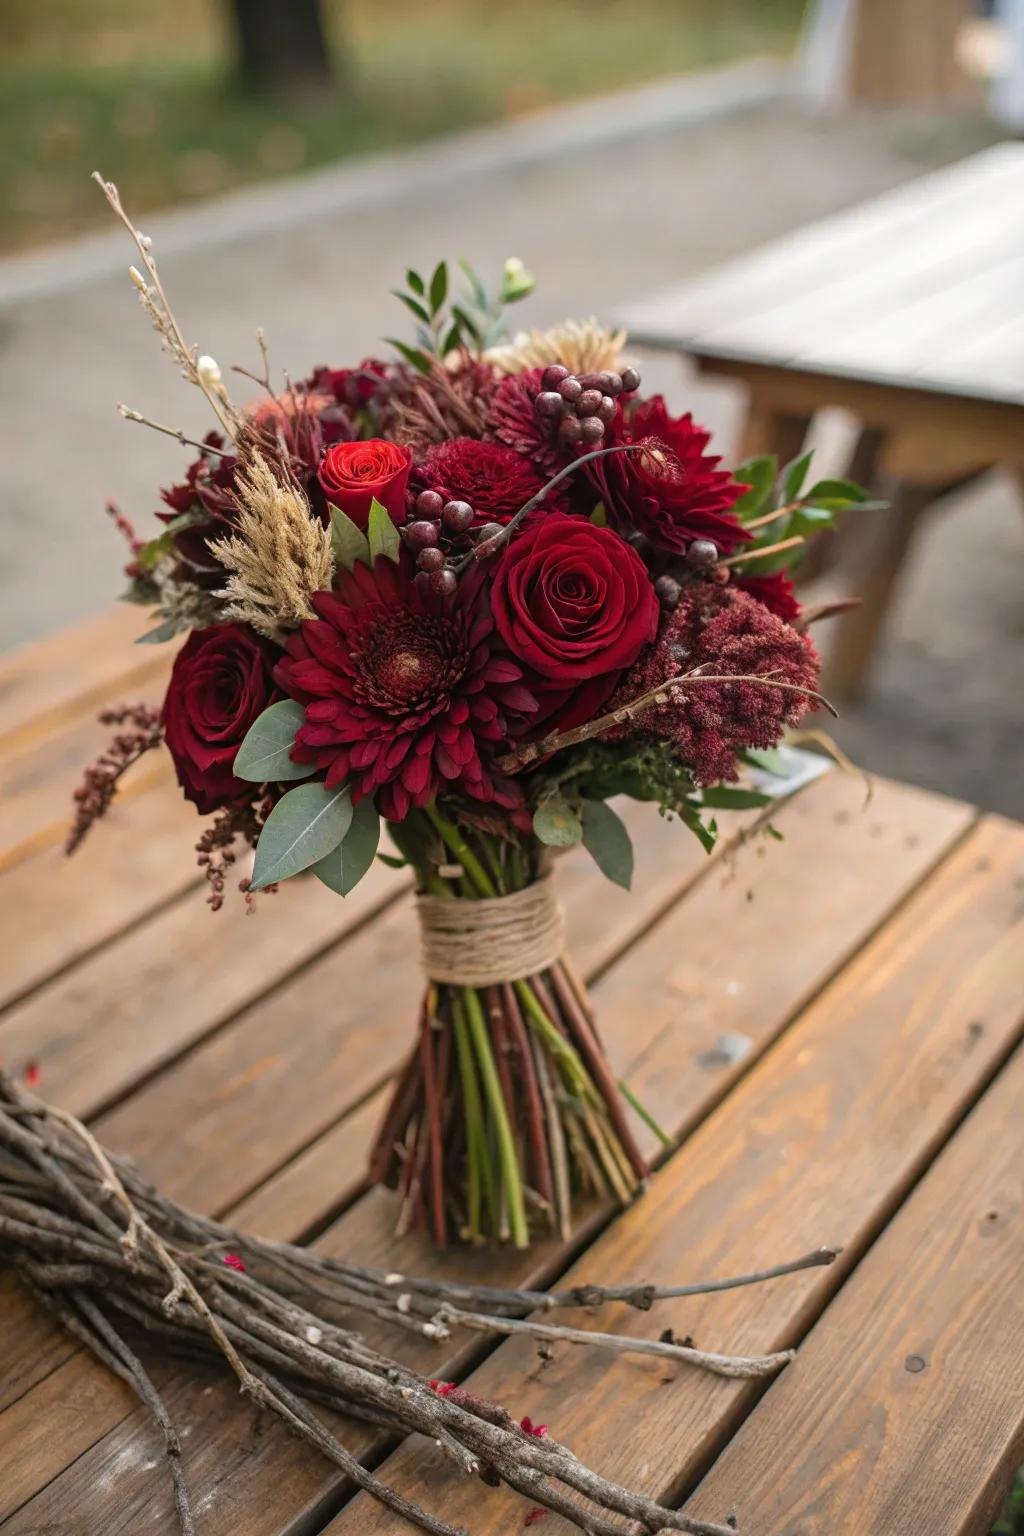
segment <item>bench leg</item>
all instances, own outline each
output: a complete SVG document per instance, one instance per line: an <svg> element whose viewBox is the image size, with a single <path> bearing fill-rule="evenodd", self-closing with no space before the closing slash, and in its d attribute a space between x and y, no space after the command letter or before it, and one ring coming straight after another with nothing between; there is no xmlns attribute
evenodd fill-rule
<svg viewBox="0 0 1024 1536"><path fill-rule="evenodd" d="M768 399L754 394L750 401L740 441L737 461L774 453L782 465L799 455L803 447L810 421L810 416L780 409Z"/></svg>
<svg viewBox="0 0 1024 1536"><path fill-rule="evenodd" d="M854 699L863 696L874 654L920 515L941 492L941 488L900 482L888 490L889 505L886 511L858 513L855 509L848 514L857 546L857 558L849 561L849 592L861 599L861 606L839 621L825 670L824 692L835 699Z"/></svg>

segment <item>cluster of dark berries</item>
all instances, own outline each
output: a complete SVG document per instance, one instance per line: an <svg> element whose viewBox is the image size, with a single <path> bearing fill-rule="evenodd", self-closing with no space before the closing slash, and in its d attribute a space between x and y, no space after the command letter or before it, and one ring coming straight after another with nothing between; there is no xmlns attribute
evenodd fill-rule
<svg viewBox="0 0 1024 1536"><path fill-rule="evenodd" d="M470 551L483 555L488 549L489 542L503 531L501 525L493 521L474 527L475 512L465 500L448 500L438 491L429 489L420 492L416 498L411 518L400 530L407 547L415 556L417 568L417 583L440 596L449 597L455 592L457 583L455 573L447 563L448 557L457 557Z"/></svg>
<svg viewBox="0 0 1024 1536"><path fill-rule="evenodd" d="M551 364L543 373L540 392L535 396L534 409L540 419L550 423L559 443L568 448L590 450L599 446L604 437L607 425L615 418L617 400L621 395L636 392L641 382L638 370L629 366L618 372L607 370L577 375L561 364Z"/></svg>
<svg viewBox="0 0 1024 1536"><path fill-rule="evenodd" d="M684 558L672 564L669 569L655 580L654 589L661 605L667 611L672 612L678 604L684 584L695 577L714 580L718 568L719 552L716 544L708 539L701 538L693 541L687 549Z"/></svg>

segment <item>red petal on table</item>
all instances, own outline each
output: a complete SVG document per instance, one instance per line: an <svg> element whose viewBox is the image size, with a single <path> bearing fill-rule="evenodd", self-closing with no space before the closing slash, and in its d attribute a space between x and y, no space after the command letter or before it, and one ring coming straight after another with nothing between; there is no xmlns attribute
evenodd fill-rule
<svg viewBox="0 0 1024 1536"><path fill-rule="evenodd" d="M222 1262L228 1267L240 1272L246 1272L246 1265L243 1259L237 1253L229 1253L222 1256Z"/></svg>
<svg viewBox="0 0 1024 1536"><path fill-rule="evenodd" d="M528 1527L534 1525L545 1516L545 1510L540 1508L536 1508L528 1512L523 1522L524 1526Z"/></svg>
<svg viewBox="0 0 1024 1536"><path fill-rule="evenodd" d="M38 1085L41 1075L39 1064L33 1061L28 1063L24 1070L24 1079L27 1086L33 1088Z"/></svg>

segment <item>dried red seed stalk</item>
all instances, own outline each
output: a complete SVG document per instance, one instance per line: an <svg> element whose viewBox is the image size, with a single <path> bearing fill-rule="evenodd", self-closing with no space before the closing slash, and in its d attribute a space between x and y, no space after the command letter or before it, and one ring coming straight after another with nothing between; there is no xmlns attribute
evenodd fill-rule
<svg viewBox="0 0 1024 1536"><path fill-rule="evenodd" d="M65 852L70 855L77 849L95 821L105 815L117 791L121 777L145 753L160 744L164 736L159 712L143 704L116 706L105 710L98 717L101 724L131 727L117 732L102 754L86 768L82 782L74 792L75 816L65 844Z"/></svg>

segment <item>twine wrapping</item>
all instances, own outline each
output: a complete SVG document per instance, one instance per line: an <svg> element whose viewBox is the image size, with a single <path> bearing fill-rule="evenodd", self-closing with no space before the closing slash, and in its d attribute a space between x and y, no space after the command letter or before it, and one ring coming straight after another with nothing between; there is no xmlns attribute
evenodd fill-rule
<svg viewBox="0 0 1024 1536"><path fill-rule="evenodd" d="M564 912L553 891L550 878L546 876L510 895L476 900L421 896L416 899L420 920L421 962L430 980L475 988L516 980L541 972L558 959L564 948L565 927Z"/></svg>

